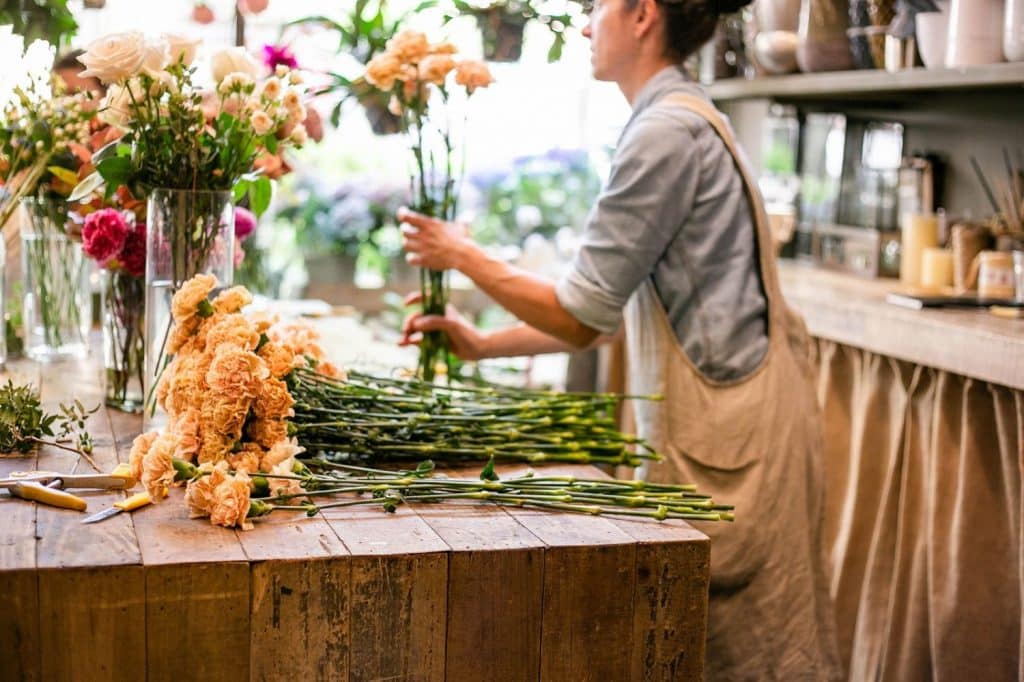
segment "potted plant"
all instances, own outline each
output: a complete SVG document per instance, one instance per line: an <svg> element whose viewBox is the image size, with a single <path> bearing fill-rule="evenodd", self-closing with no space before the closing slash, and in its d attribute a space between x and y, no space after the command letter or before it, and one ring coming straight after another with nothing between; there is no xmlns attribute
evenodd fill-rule
<svg viewBox="0 0 1024 682"><path fill-rule="evenodd" d="M453 10L446 14L445 20L449 21L460 16L471 16L475 18L481 31L484 58L489 61L502 62L517 62L521 56L525 26L532 21L537 21L547 27L553 36L553 41L548 51L548 61L553 62L560 59L565 39L565 32L572 24L574 16L569 10L570 3L564 3L564 11L555 14L550 11L551 3L540 0L498 0L481 4L459 0L452 0Z"/></svg>
<svg viewBox="0 0 1024 682"><path fill-rule="evenodd" d="M354 71L361 74L364 66L372 59L386 49L387 42L399 31L402 24L410 15L436 5L436 0L425 0L409 11L394 16L388 11L387 0L356 0L352 10L339 20L322 15L312 15L287 23L284 28L307 25L317 26L338 33L337 54L348 54L355 60ZM355 98L362 106L374 133L380 135L400 133L400 118L388 110L388 97L375 88L371 87L361 75L352 77L338 72L329 72L330 83L317 92L318 95L337 94L343 95L333 108L330 118L333 125L337 126L343 106L350 98Z"/></svg>

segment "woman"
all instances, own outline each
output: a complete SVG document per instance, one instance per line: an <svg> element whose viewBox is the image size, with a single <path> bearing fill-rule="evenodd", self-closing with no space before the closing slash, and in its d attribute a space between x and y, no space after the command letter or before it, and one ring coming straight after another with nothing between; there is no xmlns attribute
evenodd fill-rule
<svg viewBox="0 0 1024 682"><path fill-rule="evenodd" d="M706 671L709 680L832 679L840 677L821 541L820 419L814 394L806 333L801 321L785 309L760 198L726 124L699 87L688 80L678 65L712 36L719 14L736 10L750 0L597 0L584 33L590 40L594 78L616 82L634 111L620 138L607 185L588 218L582 246L569 273L555 284L490 258L466 236L464 227L401 210L408 262L435 269L458 269L523 323L488 335L477 331L451 308L445 316L414 316L407 321L405 343L416 343L425 331L444 330L455 353L467 359L552 352L587 347L606 338L625 322L631 393L663 393L664 402L635 404L638 429L667 459L646 472L649 480L689 482L736 506L736 523L702 525L713 541Z"/></svg>

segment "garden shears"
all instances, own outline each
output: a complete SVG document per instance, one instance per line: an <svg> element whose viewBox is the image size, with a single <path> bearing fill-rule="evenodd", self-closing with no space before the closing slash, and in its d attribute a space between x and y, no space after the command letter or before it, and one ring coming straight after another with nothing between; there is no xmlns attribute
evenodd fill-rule
<svg viewBox="0 0 1024 682"><path fill-rule="evenodd" d="M86 500L65 490L72 489L124 490L134 485L135 481L131 477L127 465L120 465L108 474L66 474L48 471L12 472L7 478L0 478L0 489L6 488L12 496L35 501L57 507L83 511L87 508Z"/></svg>

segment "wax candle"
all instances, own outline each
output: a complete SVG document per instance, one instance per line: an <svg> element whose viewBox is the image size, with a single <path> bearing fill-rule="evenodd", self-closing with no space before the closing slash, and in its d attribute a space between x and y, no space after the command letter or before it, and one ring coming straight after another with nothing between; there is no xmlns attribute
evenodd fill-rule
<svg viewBox="0 0 1024 682"><path fill-rule="evenodd" d="M921 284L923 253L926 248L937 246L938 230L937 217L933 214L907 213L903 215L902 224L900 278L906 285L917 286Z"/></svg>
<svg viewBox="0 0 1024 682"><path fill-rule="evenodd" d="M921 276L921 285L927 287L945 287L953 285L953 256L951 250L931 247L924 249L923 254Z"/></svg>

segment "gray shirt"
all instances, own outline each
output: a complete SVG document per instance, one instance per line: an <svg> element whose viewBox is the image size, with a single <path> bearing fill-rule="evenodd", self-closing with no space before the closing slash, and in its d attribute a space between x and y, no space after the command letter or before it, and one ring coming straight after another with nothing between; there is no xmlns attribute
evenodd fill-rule
<svg viewBox="0 0 1024 682"><path fill-rule="evenodd" d="M679 93L707 98L702 88L689 80L680 68L666 67L648 81L635 98L632 115L620 137L607 184L588 217L581 247L568 273L557 283L556 294L562 306L583 323L607 335L617 330L626 301L643 282L650 278L683 350L698 369L709 378L722 381L741 378L755 369L767 351L767 306L760 280L755 230L742 179L723 141L703 118L677 105L656 105L665 96Z"/></svg>

